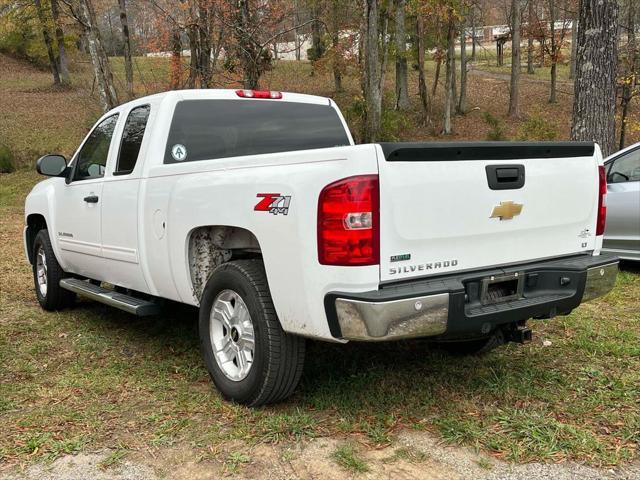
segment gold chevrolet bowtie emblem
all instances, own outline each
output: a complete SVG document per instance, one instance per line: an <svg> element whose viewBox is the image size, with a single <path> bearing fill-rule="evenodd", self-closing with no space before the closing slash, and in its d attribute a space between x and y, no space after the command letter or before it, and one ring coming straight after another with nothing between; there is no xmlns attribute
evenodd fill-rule
<svg viewBox="0 0 640 480"><path fill-rule="evenodd" d="M511 201L507 201L505 202L501 202L500 205L494 207L490 218L500 218L500 220L509 220L521 213L523 206L522 204L518 204Z"/></svg>

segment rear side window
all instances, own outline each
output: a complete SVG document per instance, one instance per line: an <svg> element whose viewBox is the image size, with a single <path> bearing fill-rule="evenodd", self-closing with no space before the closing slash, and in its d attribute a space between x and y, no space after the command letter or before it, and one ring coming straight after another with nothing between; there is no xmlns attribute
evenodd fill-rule
<svg viewBox="0 0 640 480"><path fill-rule="evenodd" d="M150 111L150 105L144 105L132 109L127 118L123 132L115 175L124 175L132 172L136 164L144 135Z"/></svg>
<svg viewBox="0 0 640 480"><path fill-rule="evenodd" d="M323 105L261 100L185 100L177 104L172 121L165 152L164 163L173 163L204 160L246 155L261 154L349 145L349 140L342 123L335 109L328 105Z"/></svg>

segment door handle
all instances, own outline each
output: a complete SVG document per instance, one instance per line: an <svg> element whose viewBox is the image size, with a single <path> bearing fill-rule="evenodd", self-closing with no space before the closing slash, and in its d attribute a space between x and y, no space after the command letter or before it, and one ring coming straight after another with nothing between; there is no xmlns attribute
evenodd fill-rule
<svg viewBox="0 0 640 480"><path fill-rule="evenodd" d="M96 195L90 195L86 197L84 197L84 201L88 203L97 203L99 199L100 198Z"/></svg>

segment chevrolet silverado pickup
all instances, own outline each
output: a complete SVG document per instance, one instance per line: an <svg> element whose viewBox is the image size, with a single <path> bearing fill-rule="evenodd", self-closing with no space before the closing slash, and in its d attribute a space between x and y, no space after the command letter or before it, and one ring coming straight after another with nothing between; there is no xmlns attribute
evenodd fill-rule
<svg viewBox="0 0 640 480"><path fill-rule="evenodd" d="M35 186L25 201L24 249L33 269L36 298L46 311L71 306L78 294L137 315L160 314L164 299L198 306L201 351L212 381L227 399L254 406L284 399L293 392L302 374L306 339L340 342L428 338L455 353L481 353L508 341L525 342L532 336L526 320L566 315L581 303L610 291L617 275L617 258L600 254L606 213L606 182L600 148L592 143L388 143L355 145L342 114L331 99L293 93L247 90L182 90L148 96L119 106L100 118L68 163L62 155L46 155L37 161L37 172L50 177Z"/></svg>

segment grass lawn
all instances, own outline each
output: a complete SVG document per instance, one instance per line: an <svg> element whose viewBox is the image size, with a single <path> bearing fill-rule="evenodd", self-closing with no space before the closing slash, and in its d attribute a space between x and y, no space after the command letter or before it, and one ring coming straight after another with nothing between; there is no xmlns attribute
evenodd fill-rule
<svg viewBox="0 0 640 480"><path fill-rule="evenodd" d="M321 436L335 436L361 446L388 445L401 429L431 430L447 442L475 446L498 457L519 462L572 459L598 465L617 465L637 457L640 433L640 270L630 265L621 273L615 290L605 298L581 307L567 317L531 322L536 340L527 346L510 345L482 358L451 358L419 341L382 344L310 344L302 382L295 396L283 404L252 410L224 402L214 390L199 356L195 309L173 305L159 318L141 319L96 303L81 301L71 310L45 314L36 303L30 269L22 252L23 200L38 176L29 169L0 175L0 429L0 467L53 459L63 454L109 447L114 451L108 462L117 462L131 451L145 451L178 444L193 448L197 457L206 459L230 440L252 443L280 443ZM98 113L88 85L62 91L48 89L48 74L5 61L0 79L0 137L29 164L39 154L58 149L68 156ZM356 75L345 77L345 92L333 95L329 72L319 71L311 78L309 64L281 63L263 78L263 87L330 95L347 111L359 93ZM453 139L484 139L487 131L481 116L488 111L504 120L506 83L494 79L472 78L469 87L471 112L455 118ZM567 131L570 103L562 96L558 105L544 105L547 85L529 84L523 104L524 115L542 115L556 126L562 139ZM416 140L441 138L433 126L419 124L419 111L410 111L395 130L399 138ZM363 470L356 447L335 451L335 461L354 472ZM161 59L146 59L142 68L148 78L163 79ZM506 123L507 135L515 135L524 119ZM409 86L415 92L415 72ZM242 457L229 462L241 465Z"/></svg>
<svg viewBox="0 0 640 480"><path fill-rule="evenodd" d="M71 310L46 314L36 304L29 267L23 257L21 239L23 199L37 175L23 171L0 176L0 243L2 247L0 291L0 389L0 464L55 458L65 453L109 447L120 453L186 442L205 458L214 446L233 439L251 442L284 442L317 436L353 437L368 445L390 444L399 428L437 431L445 441L484 448L499 457L520 462L536 460L557 461L568 458L595 464L618 464L635 458L640 437L640 273L630 268L621 273L615 290L605 298L581 307L568 317L532 322L536 339L530 346L510 345L482 358L454 358L430 349L421 341L369 345L363 344L335 345L311 343L301 387L292 399L280 405L253 410L224 402L212 387L199 356L195 310L177 305L158 318L142 319L84 300ZM353 463L353 452L339 452L339 462Z"/></svg>

